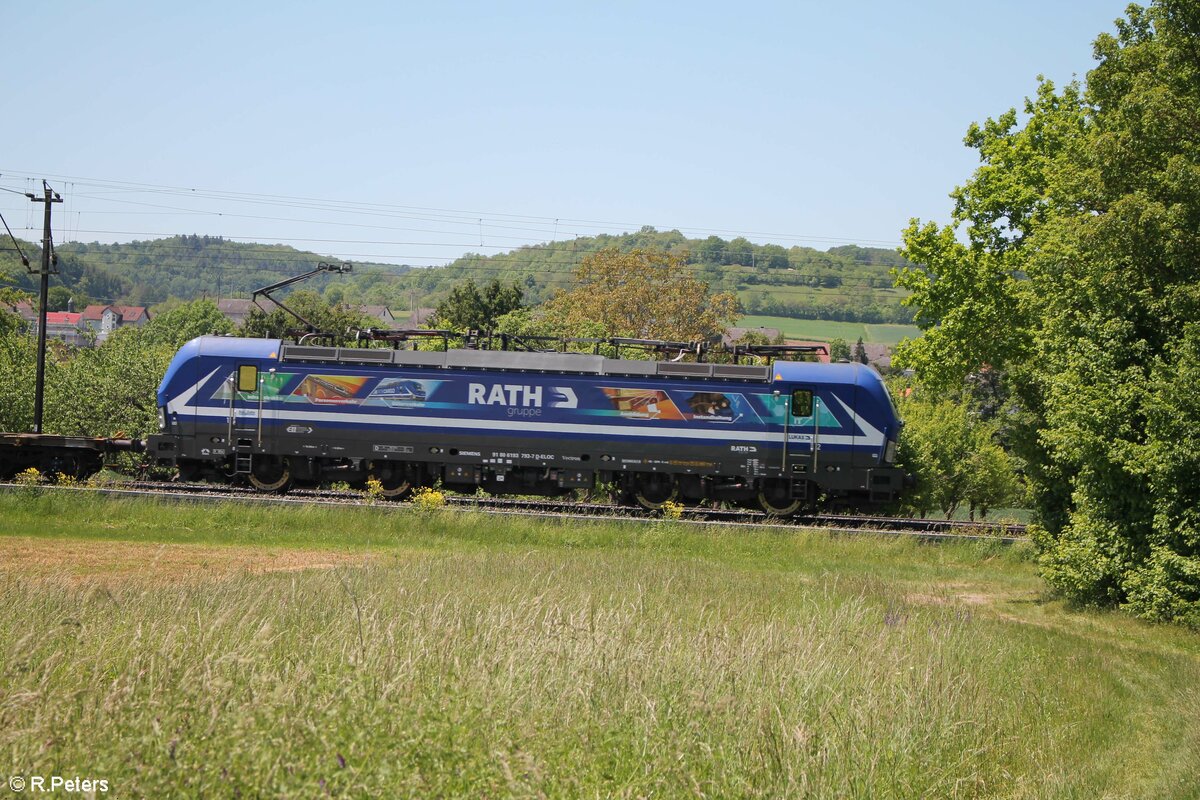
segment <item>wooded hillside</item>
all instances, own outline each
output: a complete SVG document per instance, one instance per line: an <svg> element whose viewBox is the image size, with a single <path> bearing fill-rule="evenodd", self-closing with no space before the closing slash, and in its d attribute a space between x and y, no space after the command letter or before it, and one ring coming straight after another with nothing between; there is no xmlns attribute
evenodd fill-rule
<svg viewBox="0 0 1200 800"><path fill-rule="evenodd" d="M864 322L909 322L912 313L899 305L905 293L892 288L891 269L906 264L895 251L846 245L823 251L808 247L753 243L744 238L689 239L677 231L660 231L646 227L635 233L587 237L528 246L500 254L467 254L445 266L431 267L354 262L355 272L348 276L321 276L306 284L332 301L386 305L400 312L412 306L434 306L458 284L469 278L481 283L495 279L522 286L527 304L539 304L572 284L572 275L585 255L609 248L687 255L688 268L717 291L736 292L747 313ZM67 295L75 296L76 307L89 300L153 306L166 300L248 296L253 290L332 258L282 245L235 242L216 237L185 235L162 239L118 244L69 243L58 246L61 276L52 283L63 287L51 300L65 304ZM0 273L4 282L33 292L36 282L21 267L10 242L0 250ZM38 246L23 241L20 246L31 260L40 257Z"/></svg>

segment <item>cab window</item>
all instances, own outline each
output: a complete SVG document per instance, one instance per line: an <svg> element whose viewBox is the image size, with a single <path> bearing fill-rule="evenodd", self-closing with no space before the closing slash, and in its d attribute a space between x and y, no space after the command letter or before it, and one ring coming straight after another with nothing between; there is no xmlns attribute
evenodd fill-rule
<svg viewBox="0 0 1200 800"><path fill-rule="evenodd" d="M792 395L791 408L792 416L798 418L810 417L813 413L813 394L811 390L798 389L793 391Z"/></svg>
<svg viewBox="0 0 1200 800"><path fill-rule="evenodd" d="M257 392L258 388L258 370L257 366L251 365L239 365L237 372L237 391L242 393L253 392Z"/></svg>

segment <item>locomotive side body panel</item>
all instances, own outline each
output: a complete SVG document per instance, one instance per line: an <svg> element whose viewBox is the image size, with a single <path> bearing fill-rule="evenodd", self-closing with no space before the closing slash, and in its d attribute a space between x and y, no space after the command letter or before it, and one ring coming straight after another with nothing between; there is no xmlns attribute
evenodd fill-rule
<svg viewBox="0 0 1200 800"><path fill-rule="evenodd" d="M657 473L674 476L692 486L717 486L749 492L765 481L812 483L823 492L893 494L900 486L900 475L882 460L898 426L894 411L872 388L879 376L858 365L778 364L758 380L669 377L646 374L648 362L607 362L632 374L587 373L486 368L488 352L471 352L469 361L485 365L460 368L388 363L346 363L347 359L388 358L391 351L360 351L332 361L280 360L280 341L204 337L183 347L164 379L158 396L168 422L158 442L169 440L178 461L222 463L236 452L355 467L384 462L421 464L426 473L451 483L479 483L497 489L511 474L541 470L545 479L562 487L584 487L630 474ZM554 367L558 354L521 354L535 357L522 362ZM795 391L809 392L811 406L792 407ZM253 373L253 383L237 385Z"/></svg>

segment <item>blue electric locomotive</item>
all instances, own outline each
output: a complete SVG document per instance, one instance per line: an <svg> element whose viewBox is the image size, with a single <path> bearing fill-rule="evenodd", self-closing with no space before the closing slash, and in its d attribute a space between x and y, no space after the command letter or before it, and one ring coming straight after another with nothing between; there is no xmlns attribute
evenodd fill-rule
<svg viewBox="0 0 1200 800"><path fill-rule="evenodd" d="M468 350L424 351L303 346L277 340L201 337L186 344L173 359L157 394L163 432L148 439L147 448L160 465L176 465L185 478L205 474L243 475L260 491L282 491L294 482L379 479L385 495L393 498L433 481L497 493L556 494L608 483L645 508L658 508L671 499L754 502L772 514L786 515L816 504L821 497L867 502L890 502L902 488L905 475L893 465L900 422L879 376L865 365L776 362L772 367L611 359L596 355Z"/></svg>

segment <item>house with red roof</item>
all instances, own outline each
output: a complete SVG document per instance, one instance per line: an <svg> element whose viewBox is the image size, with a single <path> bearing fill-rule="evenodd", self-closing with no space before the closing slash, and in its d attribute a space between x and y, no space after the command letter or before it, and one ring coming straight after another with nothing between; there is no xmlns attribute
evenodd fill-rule
<svg viewBox="0 0 1200 800"><path fill-rule="evenodd" d="M68 344L76 346L90 346L92 337L88 333L82 319L83 314L70 311L63 312L47 312L47 337L61 340ZM38 336L39 315L32 305L25 300L3 310L14 312L22 319L23 329L32 336Z"/></svg>
<svg viewBox="0 0 1200 800"><path fill-rule="evenodd" d="M82 314L70 312L47 312L46 319L46 333L48 338L54 338L75 346L90 346L91 338L87 333L82 321ZM36 335L37 325L36 314L31 328Z"/></svg>
<svg viewBox="0 0 1200 800"><path fill-rule="evenodd" d="M148 310L141 306L103 305L91 304L81 314L83 323L95 333L97 341L103 341L117 328L131 325L140 327L146 323L150 317ZM48 325L48 334L50 329Z"/></svg>

